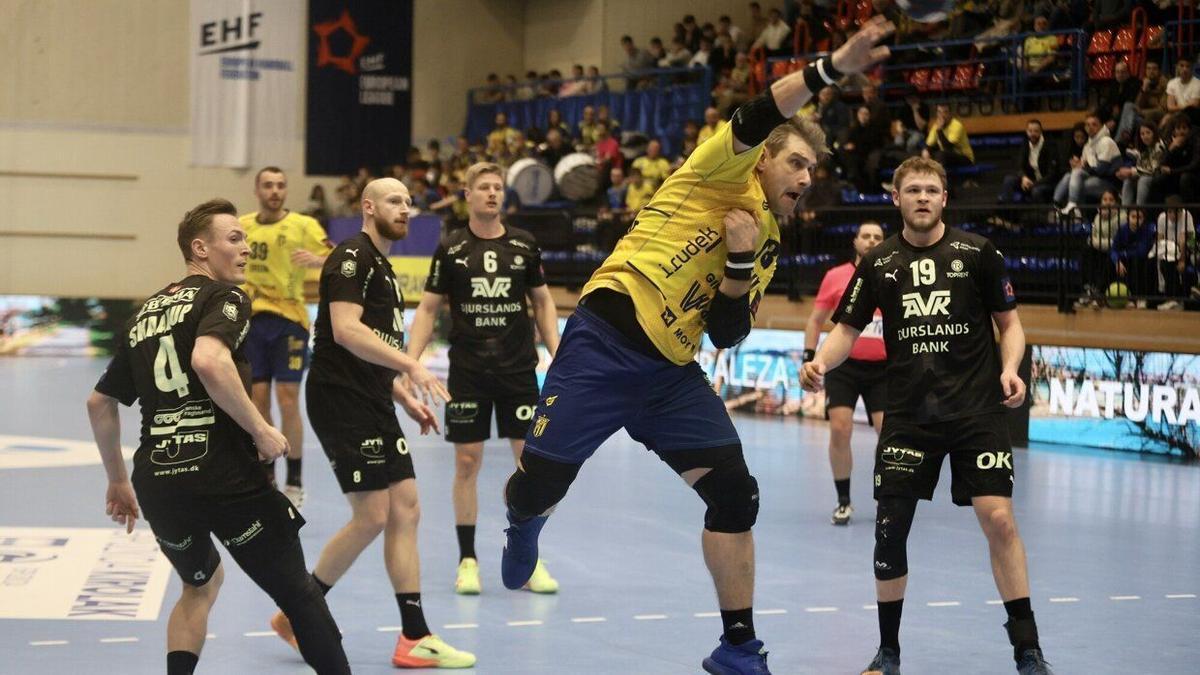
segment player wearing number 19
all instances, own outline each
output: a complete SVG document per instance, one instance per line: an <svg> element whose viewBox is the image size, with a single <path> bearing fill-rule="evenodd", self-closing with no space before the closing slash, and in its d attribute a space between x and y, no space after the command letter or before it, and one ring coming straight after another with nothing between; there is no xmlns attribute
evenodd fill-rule
<svg viewBox="0 0 1200 675"><path fill-rule="evenodd" d="M207 635L207 620L225 574L211 536L216 535L246 574L282 608L295 626L295 637L305 661L319 673L350 673L339 632L317 584L308 576L297 532L304 521L285 497L273 489L256 462L288 455L288 440L265 420L249 398L249 367L240 349L249 329L250 301L235 285L243 282L250 250L231 202L213 199L189 211L178 226L177 241L187 265L187 276L150 295L118 337L116 354L86 403L90 421L108 476L107 513L132 533L140 504L163 553L180 576L184 587L167 624L168 675L192 673ZM139 400L142 414L141 442L135 455L131 482L121 454L118 403L130 405Z"/></svg>
<svg viewBox="0 0 1200 675"><path fill-rule="evenodd" d="M465 176L469 226L446 233L432 259L427 285L413 322L408 353L418 359L432 336L434 321L443 302L449 303L451 317L448 389L454 400L446 406L446 440L454 443L456 459L453 498L460 558L455 587L458 594L473 595L482 592L474 537L478 510L477 479L483 456L483 444L489 438L493 407L499 436L509 439L515 460L519 461L539 393L535 370L538 360L528 308L532 305L535 321L552 358L558 347L557 316L554 301L543 277L539 247L530 232L507 226L501 221L504 190L502 169L498 165L480 162L469 167ZM525 587L536 593L555 593L559 586L540 561Z"/></svg>
<svg viewBox="0 0 1200 675"><path fill-rule="evenodd" d="M308 416L352 509L351 519L326 543L311 577L327 593L382 531L384 561L401 617L402 628L391 661L398 668L466 668L476 663L474 655L454 649L429 631L421 602L418 545L419 506L413 462L394 410L393 396L424 433L439 427L428 405L436 399L449 400L448 393L435 376L404 352L403 295L386 255L394 242L407 236L411 198L405 185L392 177L369 182L362 195L363 231L337 245L322 268L318 314L314 327L313 364L305 390ZM283 612L272 617L271 626L285 641L292 642L292 630ZM414 396L396 380L399 373L406 374L423 401Z"/></svg>

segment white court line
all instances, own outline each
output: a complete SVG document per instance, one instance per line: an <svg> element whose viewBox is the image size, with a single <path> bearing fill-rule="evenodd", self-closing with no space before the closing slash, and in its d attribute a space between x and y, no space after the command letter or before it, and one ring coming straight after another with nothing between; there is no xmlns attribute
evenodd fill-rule
<svg viewBox="0 0 1200 675"><path fill-rule="evenodd" d="M765 609L763 610L755 610L754 613L756 615L778 615L787 614L787 609Z"/></svg>
<svg viewBox="0 0 1200 675"><path fill-rule="evenodd" d="M594 623L605 622L608 620L604 617L575 617L571 619L571 623Z"/></svg>
<svg viewBox="0 0 1200 675"><path fill-rule="evenodd" d="M861 607L865 610L877 610L878 606L875 604L867 604L869 605L864 605Z"/></svg>
<svg viewBox="0 0 1200 675"><path fill-rule="evenodd" d="M1109 599L1113 601L1121 601L1140 600L1142 597L1135 595L1121 595L1117 596L1109 596Z"/></svg>
<svg viewBox="0 0 1200 675"><path fill-rule="evenodd" d="M1192 594L1170 594L1164 595L1168 599L1193 599L1197 598L1197 594Z"/></svg>
<svg viewBox="0 0 1200 675"><path fill-rule="evenodd" d="M1004 601L1000 600L989 600L985 602L988 605L1002 605Z"/></svg>
<svg viewBox="0 0 1200 675"><path fill-rule="evenodd" d="M932 607L954 607L961 606L961 602L957 601L935 601L931 602L926 602L927 606Z"/></svg>
<svg viewBox="0 0 1200 675"><path fill-rule="evenodd" d="M69 644L69 641L65 640L45 640L41 641L33 641L29 642L29 646L56 646Z"/></svg>
<svg viewBox="0 0 1200 675"><path fill-rule="evenodd" d="M834 612L838 611L838 607L806 607L804 612L813 613L823 613Z"/></svg>
<svg viewBox="0 0 1200 675"><path fill-rule="evenodd" d="M711 618L720 617L720 612L700 612L692 614L696 618Z"/></svg>
<svg viewBox="0 0 1200 675"><path fill-rule="evenodd" d="M543 624L543 621L539 620L524 620L520 621L510 621L506 622L508 626L513 627L535 626L539 626Z"/></svg>
<svg viewBox="0 0 1200 675"><path fill-rule="evenodd" d="M636 620L663 620L668 618L668 616L664 614L640 614L633 617Z"/></svg>
<svg viewBox="0 0 1200 675"><path fill-rule="evenodd" d="M447 624L443 625L443 628L448 630L465 629L471 629L478 628L478 623L456 623L454 624ZM510 623L509 625L514 625Z"/></svg>
<svg viewBox="0 0 1200 675"><path fill-rule="evenodd" d="M104 643L134 643L139 641L139 637L120 637L116 638L103 638L98 641Z"/></svg>
<svg viewBox="0 0 1200 675"><path fill-rule="evenodd" d="M377 632L398 632L402 630L402 626L380 626L376 628Z"/></svg>
<svg viewBox="0 0 1200 675"><path fill-rule="evenodd" d="M277 634L273 631L259 631L255 632L248 632L242 633L246 637L267 637L274 636Z"/></svg>
<svg viewBox="0 0 1200 675"><path fill-rule="evenodd" d="M219 637L215 634L210 633L206 635L206 639L214 639Z"/></svg>
<svg viewBox="0 0 1200 675"><path fill-rule="evenodd" d="M1055 603L1070 603L1079 602L1079 598L1075 597L1051 597L1048 602Z"/></svg>

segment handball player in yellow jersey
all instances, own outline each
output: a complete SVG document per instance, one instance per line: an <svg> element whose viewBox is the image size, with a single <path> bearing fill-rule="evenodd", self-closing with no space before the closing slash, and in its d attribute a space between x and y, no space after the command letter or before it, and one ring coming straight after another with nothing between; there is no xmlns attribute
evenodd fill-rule
<svg viewBox="0 0 1200 675"><path fill-rule="evenodd" d="M780 239L776 215L789 215L810 183L810 169L826 151L823 132L810 122L792 118L819 88L832 84L845 74L859 73L888 56L888 48L876 45L895 29L884 17L875 17L833 54L781 79L737 110L731 122L711 137L654 194L610 256L584 287L580 305L568 322L529 429L522 459L504 490L510 524L501 566L504 585L513 590L525 584L538 563L538 536L551 510L564 496L582 465L602 442L621 427L655 453L702 497L707 506L702 539L704 558L716 586L724 628L718 647L702 662L706 672L727 675L767 673L766 652L753 629L754 545L751 530L758 512L758 487L745 462L739 437L720 398L712 390L694 357L706 332L717 348L731 347L746 337L775 267Z"/></svg>
<svg viewBox="0 0 1200 675"><path fill-rule="evenodd" d="M315 219L286 209L287 177L280 168L272 166L260 169L255 178L255 193L260 205L260 210L239 217L252 253L247 267L245 289L252 298L252 315L245 348L252 370L252 399L265 419L271 421L271 386L273 381L281 419L280 428L292 446L287 461L285 494L298 509L304 501L301 469L302 459L303 425L299 404L299 388L309 357L309 323L303 288L306 267L320 267L332 249L324 230Z"/></svg>

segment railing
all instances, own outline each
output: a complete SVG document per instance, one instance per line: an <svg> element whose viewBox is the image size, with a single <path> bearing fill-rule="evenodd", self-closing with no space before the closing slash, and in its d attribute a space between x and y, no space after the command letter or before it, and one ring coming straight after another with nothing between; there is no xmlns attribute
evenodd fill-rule
<svg viewBox="0 0 1200 675"><path fill-rule="evenodd" d="M1042 97L1082 107L1086 102L1085 53L1085 32L1079 29L1026 33L1000 37L977 38L890 46L892 56L876 71L881 78L880 95L886 98L897 98L912 92L928 96L952 98L961 103L979 102L985 109L997 98L1005 110L1015 110L1025 100ZM1023 52L1025 38L1039 35L1058 36L1057 65L1036 77L1027 72ZM799 69L813 59L825 55L829 52L816 52L794 57L774 57L767 59L767 82Z"/></svg>
<svg viewBox="0 0 1200 675"><path fill-rule="evenodd" d="M1092 238L1096 209L1090 207L1085 213L1065 216L1048 205L1009 204L994 206L951 206L944 211L945 223L988 238L1005 254L1005 262L1020 302L1053 305L1068 313L1084 308L1125 307L1200 309L1200 281L1196 280L1200 261L1193 214L1200 214L1200 204L1149 205L1137 208L1115 207L1101 224L1100 234ZM899 212L893 205L880 203L817 209L807 219L788 218L781 224L782 240L777 271L767 291L795 298L814 295L826 270L853 258L852 241L859 225L866 220L881 222L889 235L899 231ZM572 210L518 212L507 219L511 224L533 232L543 244L543 263L549 283L578 289L599 266L628 225L628 218L584 208ZM1130 237L1129 228L1120 229L1134 211L1141 212L1146 234ZM1178 215L1164 218L1164 227L1158 227L1159 216L1171 209ZM1114 261L1114 238L1119 249Z"/></svg>
<svg viewBox="0 0 1200 675"><path fill-rule="evenodd" d="M593 92L575 96L539 96L515 101L517 93L528 87L566 85L574 80L549 80L532 83L478 87L468 91L468 113L464 134L473 142L479 142L492 130L496 113L505 112L510 126L521 131L531 127L544 130L550 109L558 109L564 121L574 129L582 117L584 108L606 106L612 118L620 123L620 130L639 131L662 141L666 154L674 155L680 148L684 123L689 120L702 122L705 108L709 105L713 83L711 70L706 67L655 69L630 73L607 74L585 79L591 83ZM496 102L483 102L498 93L508 100Z"/></svg>

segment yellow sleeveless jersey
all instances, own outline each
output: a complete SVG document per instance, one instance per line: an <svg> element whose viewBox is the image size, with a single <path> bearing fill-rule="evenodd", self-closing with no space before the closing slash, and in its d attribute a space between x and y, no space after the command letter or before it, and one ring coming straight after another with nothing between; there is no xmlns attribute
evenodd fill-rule
<svg viewBox="0 0 1200 675"><path fill-rule="evenodd" d="M258 223L256 212L243 215L239 219L247 235L247 242L251 250L250 259L247 266L245 290L252 299L252 313L269 312L277 314L306 328L309 323L304 300L304 283L306 267L292 263L291 256L296 250L305 250L318 255L328 255L332 249L324 230L316 220L308 216L289 211L280 221L269 224Z"/></svg>
<svg viewBox="0 0 1200 675"><path fill-rule="evenodd" d="M705 326L708 305L721 282L727 255L723 218L729 209L740 208L758 216L761 224L749 302L754 313L773 274L779 250L780 233L754 169L764 149L760 145L735 155L733 147L732 125L726 125L696 149L680 169L667 178L635 220L631 228L583 289L583 295L602 287L632 296L639 324L662 355L681 366L692 360L699 348Z"/></svg>

